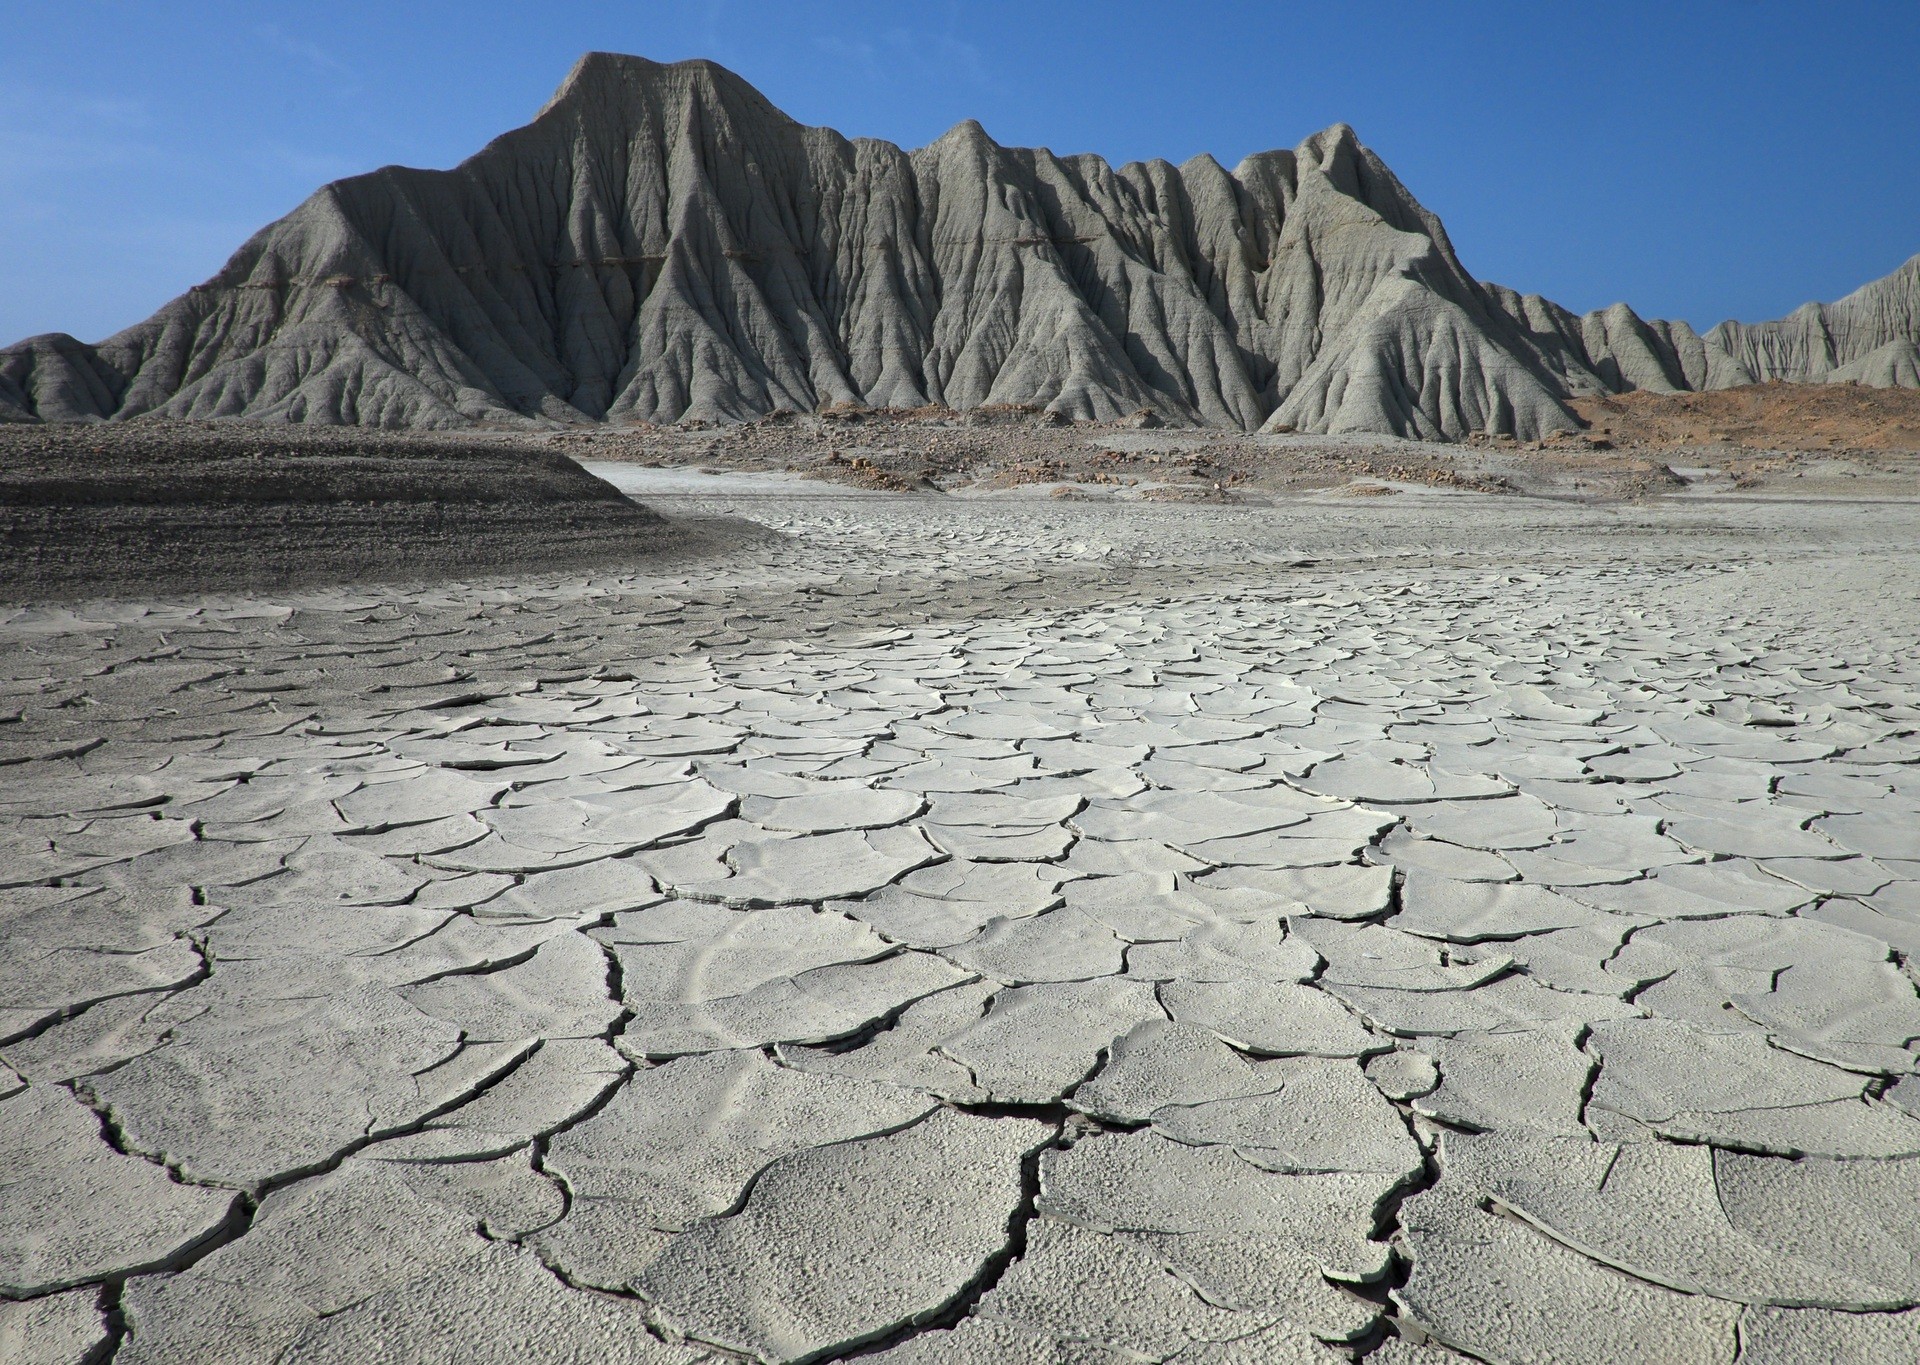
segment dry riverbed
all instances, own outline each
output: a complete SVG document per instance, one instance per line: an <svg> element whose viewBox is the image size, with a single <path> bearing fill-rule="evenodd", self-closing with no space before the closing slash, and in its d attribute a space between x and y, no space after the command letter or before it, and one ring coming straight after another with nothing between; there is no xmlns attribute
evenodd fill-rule
<svg viewBox="0 0 1920 1365"><path fill-rule="evenodd" d="M1540 501L1400 479L1401 495L1216 506L1119 499L873 493L598 464L676 522L727 517L766 529L698 557L441 581L0 609L0 1173L0 1356L151 1363L250 1360L1097 1362L1798 1361L1920 1355L1920 994L1920 509L1913 504L1678 497L1647 504Z"/></svg>

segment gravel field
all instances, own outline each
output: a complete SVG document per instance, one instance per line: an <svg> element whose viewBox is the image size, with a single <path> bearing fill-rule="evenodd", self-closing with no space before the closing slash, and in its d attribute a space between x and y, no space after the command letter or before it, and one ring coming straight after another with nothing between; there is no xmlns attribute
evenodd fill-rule
<svg viewBox="0 0 1920 1365"><path fill-rule="evenodd" d="M0 1203L0 1360L982 1362L1820 1362L1920 1357L1920 993L1920 503L1715 496L1605 505L1488 495L1404 480L1396 497L1307 496L1262 505L776 489L600 465L678 524L765 527L689 556L399 586L357 585L0 608Z"/></svg>
<svg viewBox="0 0 1920 1365"><path fill-rule="evenodd" d="M749 423L576 427L521 441L542 441L581 460L778 473L871 489L975 495L1017 491L1074 499L1172 501L1261 507L1303 496L1372 498L1433 491L1489 493L1608 503L1718 494L1882 499L1920 497L1920 395L1847 386L1762 385L1710 394L1634 394L1585 404L1590 430L1533 442L1481 436L1446 444L1366 435L1261 434L1161 425L1144 414L1117 423L1065 422L1024 407L900 411L838 410L775 416Z"/></svg>

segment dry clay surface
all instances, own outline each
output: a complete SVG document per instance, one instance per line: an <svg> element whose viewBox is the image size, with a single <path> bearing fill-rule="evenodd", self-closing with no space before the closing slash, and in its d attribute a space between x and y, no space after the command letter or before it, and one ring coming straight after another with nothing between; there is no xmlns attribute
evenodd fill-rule
<svg viewBox="0 0 1920 1365"><path fill-rule="evenodd" d="M1913 1359L1920 1350L1920 995L1920 698L1914 508L1766 503L1603 510L1476 498L1264 509L744 494L676 509L756 517L784 534L698 570L10 611L1 621L0 1357L21 1361L936 1362L1791 1362Z"/></svg>

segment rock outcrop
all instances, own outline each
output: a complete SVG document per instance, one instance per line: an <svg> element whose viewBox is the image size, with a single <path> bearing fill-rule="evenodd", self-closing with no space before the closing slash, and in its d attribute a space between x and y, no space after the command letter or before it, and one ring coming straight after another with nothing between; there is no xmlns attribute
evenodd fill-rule
<svg viewBox="0 0 1920 1365"><path fill-rule="evenodd" d="M1920 261L1844 300L1750 328L1728 323L1701 337L1684 323L1644 322L1622 305L1582 317L1469 276L1440 225L1344 124L1228 171L1210 158L1111 167L1099 158L1001 147L970 121L917 152L794 123L738 77L713 64L589 54L535 119L448 172L389 168L333 183L246 243L217 276L97 347L49 334L0 351L0 421L66 421L161 416L411 428L487 423L730 420L836 404L896 407L1030 404L1071 419L1114 419L1144 410L1168 422L1450 438L1485 429L1530 438L1578 426L1566 398L1633 388L1692 389L1791 377L1913 384L1920 327Z"/></svg>

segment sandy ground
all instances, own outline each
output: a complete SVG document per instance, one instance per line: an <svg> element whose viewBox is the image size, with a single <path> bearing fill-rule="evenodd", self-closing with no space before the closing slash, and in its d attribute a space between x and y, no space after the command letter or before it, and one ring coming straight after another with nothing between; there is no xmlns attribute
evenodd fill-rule
<svg viewBox="0 0 1920 1365"><path fill-rule="evenodd" d="M1920 994L1920 504L1699 494L1611 505L1429 489L1216 505L1008 493L888 495L631 466L607 470L673 517L741 517L776 533L695 562L443 582L7 609L0 616L0 904L9 952L0 958L0 1359L263 1360L1110 1362L1896 1360L1920 1355Z"/></svg>

